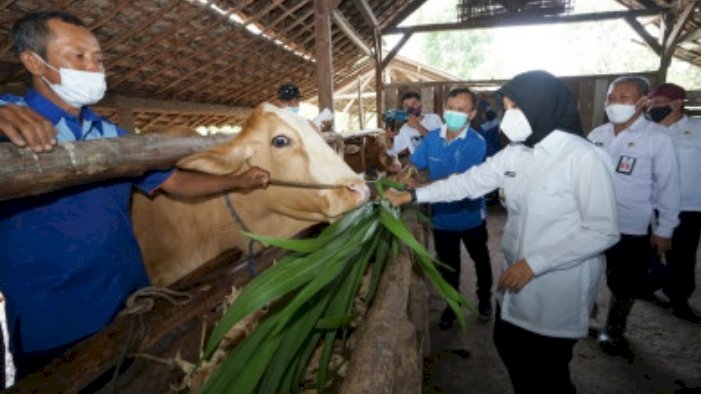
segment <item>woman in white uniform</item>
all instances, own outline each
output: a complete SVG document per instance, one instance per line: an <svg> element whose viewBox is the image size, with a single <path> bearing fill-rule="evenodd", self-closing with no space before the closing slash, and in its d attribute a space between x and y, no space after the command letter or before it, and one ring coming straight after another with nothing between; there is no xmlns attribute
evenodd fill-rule
<svg viewBox="0 0 701 394"><path fill-rule="evenodd" d="M506 111L501 123L502 132L512 141L507 147L481 165L473 167L468 171L408 192L391 191L387 196L395 206L411 202L426 203L445 202L479 197L497 188L503 188L508 216L502 239L504 258L498 284L499 289L497 317L494 332L495 345L509 372L516 393L548 392L575 393L569 374L569 364L576 341L587 334L590 311L595 299L601 267L600 253L618 241L616 204L608 159L583 137L575 99L563 83L545 71L531 71L517 76L502 87L497 93L501 97Z"/></svg>

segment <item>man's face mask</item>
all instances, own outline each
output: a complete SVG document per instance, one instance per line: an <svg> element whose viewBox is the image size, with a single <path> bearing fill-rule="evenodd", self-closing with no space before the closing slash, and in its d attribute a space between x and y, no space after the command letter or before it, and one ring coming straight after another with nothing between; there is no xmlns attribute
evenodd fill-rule
<svg viewBox="0 0 701 394"><path fill-rule="evenodd" d="M524 113L519 109L512 108L506 110L503 118L500 124L500 127L502 131L511 142L524 142L532 133L532 129L530 124Z"/></svg>
<svg viewBox="0 0 701 394"><path fill-rule="evenodd" d="M446 123L447 128L453 131L463 129L467 123L468 117L467 113L449 110L445 110L443 117Z"/></svg>
<svg viewBox="0 0 701 394"><path fill-rule="evenodd" d="M43 76L41 77L48 86L66 103L74 108L81 108L84 106L94 104L102 99L106 90L105 72L94 72L63 68L58 69L47 62L38 55L34 54L38 59L47 66L55 70L59 73L61 81L60 84L54 84L50 82Z"/></svg>
<svg viewBox="0 0 701 394"><path fill-rule="evenodd" d="M658 123L665 119L669 114L673 112L671 106L667 105L668 106L657 107L653 107L644 113L645 118L656 123Z"/></svg>
<svg viewBox="0 0 701 394"><path fill-rule="evenodd" d="M624 123L630 119L634 115L636 111L636 106L632 104L610 104L605 107L606 114L610 121L616 124L620 124Z"/></svg>
<svg viewBox="0 0 701 394"><path fill-rule="evenodd" d="M418 107L411 107L407 109L407 113L411 114L417 117L420 117L422 112L422 108L420 104Z"/></svg>
<svg viewBox="0 0 701 394"><path fill-rule="evenodd" d="M298 106L291 106L286 108L295 114L299 114L300 110L300 107Z"/></svg>

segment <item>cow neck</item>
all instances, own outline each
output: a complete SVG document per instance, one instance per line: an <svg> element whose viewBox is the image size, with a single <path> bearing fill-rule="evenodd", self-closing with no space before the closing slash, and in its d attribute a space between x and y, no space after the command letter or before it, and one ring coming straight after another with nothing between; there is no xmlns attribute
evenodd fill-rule
<svg viewBox="0 0 701 394"><path fill-rule="evenodd" d="M228 193L224 193L224 199L228 210L231 216L236 223L241 227L244 232L250 233L251 231L246 225L243 221L238 213L235 209L232 203ZM255 242L252 238L248 240L247 253L247 258L246 262L247 268L252 277L254 277L258 274L255 268L255 263L253 257L253 250Z"/></svg>

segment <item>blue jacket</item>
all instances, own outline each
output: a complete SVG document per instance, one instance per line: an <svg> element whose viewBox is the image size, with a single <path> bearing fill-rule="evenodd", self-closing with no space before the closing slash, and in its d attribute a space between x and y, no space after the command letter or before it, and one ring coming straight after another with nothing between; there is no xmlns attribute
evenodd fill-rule
<svg viewBox="0 0 701 394"><path fill-rule="evenodd" d="M473 166L481 163L485 160L486 146L484 139L474 130L468 127L457 137L450 142L445 139L446 127L430 131L424 138L409 159L419 170L428 169L429 173L429 179L433 181L447 177L452 174L463 173ZM432 204L432 222L434 227L441 230L458 231L474 228L482 223L485 217L484 203L482 198L471 200L467 198L456 202Z"/></svg>
<svg viewBox="0 0 701 394"><path fill-rule="evenodd" d="M134 185L148 192L154 190L170 175L171 171L157 171L135 179L112 180L74 187L38 196L0 202L0 288L7 300L8 323L14 351L19 354L53 349L78 340L98 330L110 322L130 293L148 284L139 247L132 229L130 215L131 192ZM0 96L0 106L10 103L28 106L52 122L58 131L57 138L58 142L116 137L128 133L84 107L79 118L66 112L35 91L30 90L24 98L8 95Z"/></svg>

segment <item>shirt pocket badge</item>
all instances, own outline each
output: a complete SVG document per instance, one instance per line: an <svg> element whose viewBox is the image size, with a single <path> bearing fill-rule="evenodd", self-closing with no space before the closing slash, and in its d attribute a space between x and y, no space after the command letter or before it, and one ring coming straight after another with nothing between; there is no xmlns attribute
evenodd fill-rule
<svg viewBox="0 0 701 394"><path fill-rule="evenodd" d="M633 157L625 155L622 155L620 158L616 167L616 172L626 175L631 175L634 169L637 159Z"/></svg>

